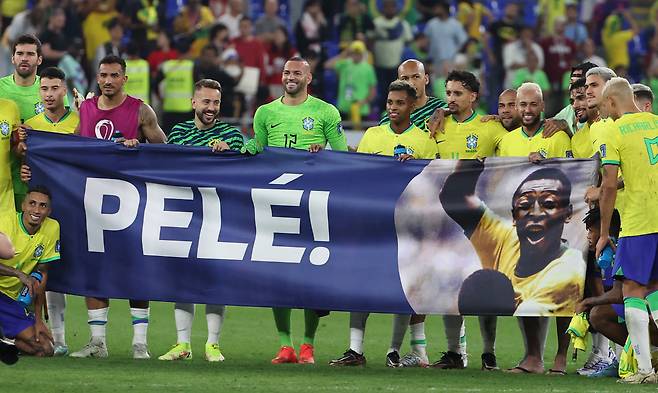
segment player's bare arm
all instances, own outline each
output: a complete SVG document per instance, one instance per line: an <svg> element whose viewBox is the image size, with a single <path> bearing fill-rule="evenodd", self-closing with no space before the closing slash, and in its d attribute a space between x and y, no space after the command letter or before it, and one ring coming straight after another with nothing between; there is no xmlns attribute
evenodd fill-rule
<svg viewBox="0 0 658 393"><path fill-rule="evenodd" d="M0 232L0 259L11 259L15 254L15 249L11 241L5 234ZM2 269L7 267L3 265L0 265L0 275L8 275L8 274L3 273L7 271Z"/></svg>
<svg viewBox="0 0 658 393"><path fill-rule="evenodd" d="M599 296L594 297L590 297L582 300L576 307L576 313L586 312L597 306L611 304L618 304L623 303L622 282L618 280L616 280L613 285L612 289Z"/></svg>
<svg viewBox="0 0 658 393"><path fill-rule="evenodd" d="M559 119L546 119L544 123L544 128L541 135L545 138L548 138L560 131L564 131L571 137L573 136L568 124L567 121Z"/></svg>
<svg viewBox="0 0 658 393"><path fill-rule="evenodd" d="M616 200L618 180L617 181L618 169L619 169L617 165L603 165L603 176L600 194L599 206L601 217L601 228L600 237L596 246L596 258L598 259L602 251L610 242L609 236L610 228L610 224Z"/></svg>
<svg viewBox="0 0 658 393"><path fill-rule="evenodd" d="M452 174L448 176L440 193L439 198L446 213L450 217L458 224L462 227L466 235L470 237L471 233L475 230L484 213L482 202L475 194L475 190L478 179L484 169L484 162L479 160L459 160Z"/></svg>
<svg viewBox="0 0 658 393"><path fill-rule="evenodd" d="M167 138L158 123L156 114L148 104L142 103L139 112L139 128L142 137L150 143L167 143Z"/></svg>

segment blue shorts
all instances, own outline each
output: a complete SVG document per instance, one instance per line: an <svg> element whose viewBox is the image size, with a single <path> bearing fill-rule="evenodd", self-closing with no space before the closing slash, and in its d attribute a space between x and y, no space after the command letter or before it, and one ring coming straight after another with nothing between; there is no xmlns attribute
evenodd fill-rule
<svg viewBox="0 0 658 393"><path fill-rule="evenodd" d="M34 315L26 310L22 304L0 292L0 325L6 337L13 339L24 330L35 325L35 320Z"/></svg>
<svg viewBox="0 0 658 393"><path fill-rule="evenodd" d="M617 315L619 324L620 323L625 323L625 309L624 304L613 304L611 305Z"/></svg>
<svg viewBox="0 0 658 393"><path fill-rule="evenodd" d="M651 280L658 280L658 233L627 237L623 237L619 239L616 257L617 264L622 268L625 280L626 278L646 286Z"/></svg>

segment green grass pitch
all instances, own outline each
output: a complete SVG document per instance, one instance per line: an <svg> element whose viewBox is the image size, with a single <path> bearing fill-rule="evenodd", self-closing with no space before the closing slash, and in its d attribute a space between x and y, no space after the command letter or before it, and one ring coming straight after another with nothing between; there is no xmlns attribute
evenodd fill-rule
<svg viewBox="0 0 658 393"><path fill-rule="evenodd" d="M609 392L656 390L655 386L625 386L616 384L614 378L594 379L577 376L574 372L584 361L585 355L581 353L577 363L569 362L569 376L511 375L501 372L480 372L481 342L477 318L467 318L469 365L467 370L389 369L384 366L385 356L390 340L392 316L373 314L368 321L365 349L368 365L364 368L332 368L326 363L342 353L348 345L348 313L336 312L322 319L316 340L316 365L271 365L270 361L279 347L270 308L228 307L219 345L227 359L224 363L211 364L202 359L206 335L204 306L197 306L192 339L194 359L190 361L164 362L156 359L176 341L172 304L152 302L149 332L149 348L153 359L140 361L131 359L132 330L127 302L113 300L108 327L108 343L110 358L101 360L64 358L45 359L23 358L12 367L0 365L0 392L231 392L238 391L261 392L383 392L388 391L411 392L423 391L446 392ZM523 346L516 322L513 318L498 318L497 354L500 367L513 367L522 354ZM67 310L67 339L70 350L78 350L90 338L83 300L69 295ZM430 361L438 360L446 345L440 316L430 316L426 325ZM303 313L293 311L293 334L297 345L303 331ZM546 352L546 368L551 366L555 348L555 330L552 325ZM408 350L408 334L402 351Z"/></svg>

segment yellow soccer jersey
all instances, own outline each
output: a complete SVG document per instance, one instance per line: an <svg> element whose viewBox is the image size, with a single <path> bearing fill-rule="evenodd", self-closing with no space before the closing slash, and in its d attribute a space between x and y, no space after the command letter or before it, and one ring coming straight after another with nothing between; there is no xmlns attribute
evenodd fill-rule
<svg viewBox="0 0 658 393"><path fill-rule="evenodd" d="M574 158L591 158L596 152L593 147L592 141L590 137L590 127L586 122L585 125L575 133L571 139L572 150Z"/></svg>
<svg viewBox="0 0 658 393"><path fill-rule="evenodd" d="M382 125L369 128L365 133L358 146L357 152L362 153L378 154L389 156L396 156L400 154L411 154L417 159L435 159L437 154L437 145L434 140L430 138L429 134L412 124L409 128L400 134L396 134L390 127L390 122Z"/></svg>
<svg viewBox="0 0 658 393"><path fill-rule="evenodd" d="M623 225L622 237L643 235L647 234L658 233L658 209L653 208L658 197L658 116L652 113L626 113L614 122L614 127L602 134L599 149L603 165L610 164L619 165L623 174L624 182L624 203L623 208L620 212Z"/></svg>
<svg viewBox="0 0 658 393"><path fill-rule="evenodd" d="M528 136L522 126L508 133L500 142L498 155L504 157L527 157L530 153L537 152L541 154L544 158L568 158L573 156L571 148L571 141L568 135L561 130L549 138L542 137L543 126L532 136Z"/></svg>
<svg viewBox="0 0 658 393"><path fill-rule="evenodd" d="M592 148L595 153L599 153L600 158L606 153L605 140L610 138L610 133L614 133L615 127L615 123L612 119L606 118L593 122L590 128L590 138L592 142ZM625 196L626 195L625 188L617 190L617 197L615 203L615 207L618 211L622 218L624 214ZM623 237L626 232L625 230L626 226L624 224L621 229L620 237ZM623 179L623 175L621 167L618 173L618 179Z"/></svg>
<svg viewBox="0 0 658 393"><path fill-rule="evenodd" d="M497 270L503 273L511 280L515 293L515 300L517 307L514 315L519 316L539 315L544 316L572 316L576 305L583 295L586 266L581 251L571 248L567 248L560 257L550 262L544 269L529 277L518 277L515 272L516 267L520 257L520 244L516 230L511 223L506 223L486 207L484 214L470 238L472 244L484 268Z"/></svg>
<svg viewBox="0 0 658 393"><path fill-rule="evenodd" d="M0 231L8 236L16 249L16 255L11 260L0 260L4 265L9 266L28 274L32 272L37 264L48 263L60 259L60 230L59 223L54 219L46 218L38 232L33 235L29 235L23 224L22 213L4 212L0 216ZM0 276L0 292L16 300L22 284L17 277Z"/></svg>
<svg viewBox="0 0 658 393"><path fill-rule="evenodd" d="M25 124L31 128L31 129L65 134L73 134L79 123L79 115L75 112L67 108L67 112L58 122L54 122L49 118L47 117L45 111L27 120Z"/></svg>
<svg viewBox="0 0 658 393"><path fill-rule="evenodd" d="M16 104L10 100L0 98L0 191L0 212L15 211L13 187L10 166L11 137L13 132L20 123L20 119L19 110Z"/></svg>
<svg viewBox="0 0 658 393"><path fill-rule="evenodd" d="M445 132L437 134L436 141L439 153L439 158L446 159L464 159L483 158L493 156L502 138L507 134L507 131L498 121L480 122L481 115L475 113L463 122L457 122L452 115L446 119Z"/></svg>

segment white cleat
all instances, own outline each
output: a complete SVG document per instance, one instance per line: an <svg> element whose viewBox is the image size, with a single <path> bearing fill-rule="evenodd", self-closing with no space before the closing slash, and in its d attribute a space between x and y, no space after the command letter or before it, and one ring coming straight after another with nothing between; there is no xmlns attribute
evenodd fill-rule
<svg viewBox="0 0 658 393"><path fill-rule="evenodd" d="M617 380L618 383L627 384L654 384L658 383L658 377L653 370L647 373L638 372L627 377Z"/></svg>
<svg viewBox="0 0 658 393"><path fill-rule="evenodd" d="M89 343L84 346L80 351L74 352L70 354L71 357L80 358L108 358L108 351L106 346L104 342L99 340L92 339Z"/></svg>
<svg viewBox="0 0 658 393"><path fill-rule="evenodd" d="M133 353L133 359L150 359L150 355L146 344L138 343L132 345Z"/></svg>

